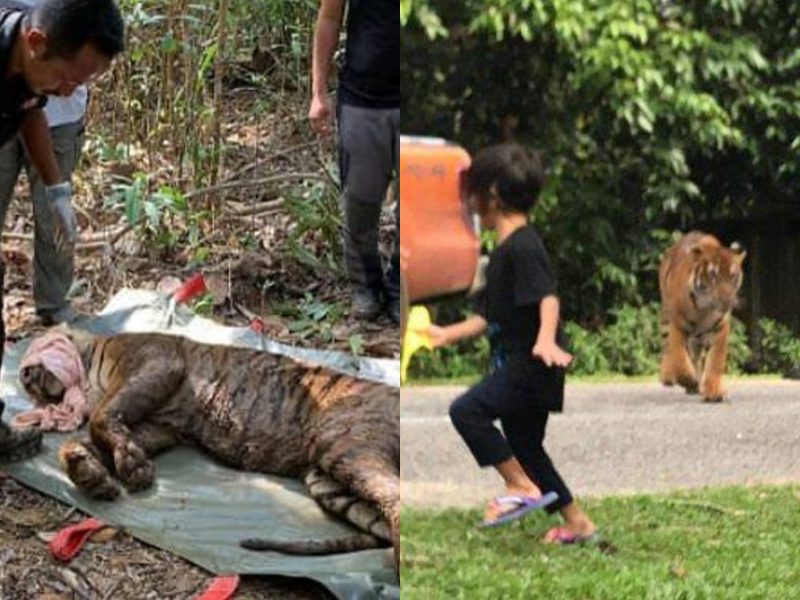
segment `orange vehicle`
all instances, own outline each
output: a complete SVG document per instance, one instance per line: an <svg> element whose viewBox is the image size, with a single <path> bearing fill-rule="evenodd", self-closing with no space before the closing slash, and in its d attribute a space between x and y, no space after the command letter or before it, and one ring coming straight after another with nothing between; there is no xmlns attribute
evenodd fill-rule
<svg viewBox="0 0 800 600"><path fill-rule="evenodd" d="M406 256L407 267L400 279L403 293L401 330L404 335L408 304L469 291L477 280L480 246L480 241L475 222L463 202L461 192L461 175L469 167L470 157L463 148L438 138L400 137L400 181L401 247Z"/></svg>

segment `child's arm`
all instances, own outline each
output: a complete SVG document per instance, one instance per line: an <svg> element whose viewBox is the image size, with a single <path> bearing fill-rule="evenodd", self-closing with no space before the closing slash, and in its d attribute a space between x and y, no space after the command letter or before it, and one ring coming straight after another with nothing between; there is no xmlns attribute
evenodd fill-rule
<svg viewBox="0 0 800 600"><path fill-rule="evenodd" d="M443 346L465 339L476 337L482 334L487 329L487 322L481 315L474 315L458 323L443 327L432 325L427 329L426 333L430 340L434 349Z"/></svg>
<svg viewBox="0 0 800 600"><path fill-rule="evenodd" d="M559 320L559 302L556 296L550 295L542 299L540 303L540 327L537 339L532 350L532 355L542 360L548 367L552 366L567 367L572 360L573 356L558 346L555 339L557 327Z"/></svg>

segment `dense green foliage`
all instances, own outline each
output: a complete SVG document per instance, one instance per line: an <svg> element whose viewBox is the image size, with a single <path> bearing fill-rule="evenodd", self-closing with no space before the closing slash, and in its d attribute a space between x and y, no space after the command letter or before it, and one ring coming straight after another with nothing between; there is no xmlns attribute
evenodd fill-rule
<svg viewBox="0 0 800 600"><path fill-rule="evenodd" d="M607 373L620 373L626 375L653 375L658 372L662 345L659 307L655 303L639 308L628 305L612 311L612 322L593 332L572 321L565 322L565 332L569 341L568 347L575 357L569 372L574 375L591 375ZM758 345L753 350L748 344L745 328L741 321L734 319L728 347L727 372L735 374L747 372L774 373L796 376L800 371L800 342L788 328L768 319L760 319ZM410 374L414 379L437 379L451 377L471 377L483 375L488 367L489 347L484 337L476 341L439 349L433 352L420 351L412 360Z"/></svg>
<svg viewBox="0 0 800 600"><path fill-rule="evenodd" d="M760 319L759 324L759 343L754 352L761 371L779 373L796 378L800 378L800 341L789 328L769 319Z"/></svg>
<svg viewBox="0 0 800 600"><path fill-rule="evenodd" d="M800 202L800 3L783 0L697 0L682 2L646 0L401 0L403 121L404 132L444 136L459 141L472 151L486 144L512 138L541 149L550 162L550 180L533 215L558 268L566 316L593 327L615 317L609 309L627 304L640 305L656 300L658 258L674 232L705 220L768 212L779 206Z"/></svg>
<svg viewBox="0 0 800 600"><path fill-rule="evenodd" d="M640 600L733 598L742 599L795 598L800 587L800 572L795 568L800 558L800 548L793 539L800 524L800 513L797 509L798 487L776 487L708 489L664 495L586 499L587 510L601 526L603 534L617 549L617 553L603 554L595 547L547 547L537 540L555 523L554 518L536 514L510 527L494 530L475 530L479 511L405 511L402 518L402 580L404 600L468 599L478 600L546 598L550 600L570 599Z"/></svg>

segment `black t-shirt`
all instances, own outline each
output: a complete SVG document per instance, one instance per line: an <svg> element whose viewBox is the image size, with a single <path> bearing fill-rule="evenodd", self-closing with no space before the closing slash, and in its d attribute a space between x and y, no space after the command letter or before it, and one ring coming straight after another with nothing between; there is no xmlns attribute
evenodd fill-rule
<svg viewBox="0 0 800 600"><path fill-rule="evenodd" d="M400 21L397 0L349 0L347 23L347 36L344 67L340 75L340 101L345 104L369 108L400 108L399 64L400 60Z"/></svg>
<svg viewBox="0 0 800 600"><path fill-rule="evenodd" d="M511 386L531 390L532 400L557 413L563 409L564 368L546 367L541 360L532 356L532 350L540 329L540 303L543 298L557 294L557 286L547 253L538 234L531 224L514 231L491 255L486 273L487 281L486 287L476 299L475 310L487 320L489 337L492 347L492 361L495 369L504 369ZM566 343L560 325L556 337L557 342L563 349Z"/></svg>
<svg viewBox="0 0 800 600"><path fill-rule="evenodd" d="M26 112L32 109L43 107L46 102L46 97L36 95L28 86L21 74L7 80L7 73L13 50L25 11L16 8L16 3L7 1L0 1L0 83L0 146L2 146L16 135Z"/></svg>
<svg viewBox="0 0 800 600"><path fill-rule="evenodd" d="M529 355L538 335L540 327L539 303L546 296L557 294L557 286L547 253L538 234L531 224L513 232L491 255L487 269L487 284L476 305L476 309L489 323L489 335L493 346L509 356Z"/></svg>

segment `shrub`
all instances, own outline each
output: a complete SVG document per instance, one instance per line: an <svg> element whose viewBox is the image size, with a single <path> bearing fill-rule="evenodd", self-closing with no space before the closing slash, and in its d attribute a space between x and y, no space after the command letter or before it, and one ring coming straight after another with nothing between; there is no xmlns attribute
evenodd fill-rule
<svg viewBox="0 0 800 600"><path fill-rule="evenodd" d="M488 371L490 349L488 340L484 335L474 340L429 351L421 350L414 355L409 368L409 379L428 379L455 378L461 377L481 376Z"/></svg>
<svg viewBox="0 0 800 600"><path fill-rule="evenodd" d="M573 353L574 358L569 371L576 374L589 375L611 371L609 361L601 346L601 338L594 332L588 330L573 322L566 322L564 328L568 341L568 350Z"/></svg>
<svg viewBox="0 0 800 600"><path fill-rule="evenodd" d="M595 333L599 338L599 345L608 361L610 371L630 375L639 375L657 372L662 344L660 325L660 308L655 302L639 308L628 305L612 311L616 321L611 325Z"/></svg>
<svg viewBox="0 0 800 600"><path fill-rule="evenodd" d="M645 375L658 373L663 342L660 320L660 306L654 302L641 307L626 305L612 312L614 319L610 325L597 330L589 330L574 322L566 322L564 328L567 339L567 348L574 356L570 374L587 375L602 373L621 373L627 375ZM759 320L760 342L755 351L750 347L745 326L740 320L733 318L728 342L727 371L733 374L743 373L755 357L760 373L780 373L787 376L800 376L800 341L788 327L768 319ZM411 378L445 378L483 375L488 368L489 344L484 336L478 340L415 355L411 368Z"/></svg>
<svg viewBox="0 0 800 600"><path fill-rule="evenodd" d="M727 368L727 373L738 374L745 372L745 366L750 360L753 354L748 342L747 332L744 324L736 318L732 318L731 325L731 331L728 343Z"/></svg>
<svg viewBox="0 0 800 600"><path fill-rule="evenodd" d="M759 341L755 353L758 363L759 371L763 373L778 373L788 376L800 376L800 339L788 327L770 319L763 318L758 321Z"/></svg>

